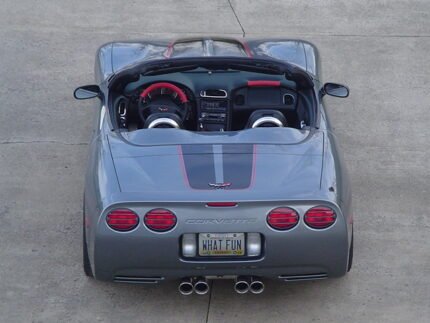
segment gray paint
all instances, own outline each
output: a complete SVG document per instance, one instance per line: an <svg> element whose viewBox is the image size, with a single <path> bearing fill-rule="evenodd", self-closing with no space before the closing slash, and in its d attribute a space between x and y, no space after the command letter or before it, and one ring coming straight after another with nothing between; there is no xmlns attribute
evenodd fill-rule
<svg viewBox="0 0 430 323"><path fill-rule="evenodd" d="M177 129L151 129L123 132L113 131L109 114L102 111L102 117L90 147L91 154L86 180L85 198L88 248L93 270L98 280L113 280L115 276L162 276L165 280L194 275L253 275L275 278L281 275L325 273L331 278L345 275L352 229L351 195L347 176L326 117L317 117L319 127L306 130L265 128L234 132L228 135L206 135ZM181 170L181 157L177 146L185 144L190 145L202 144L209 145L211 155L214 148L224 144L255 144L255 182L247 189L229 190L195 189L187 185ZM179 241L181 234L189 232L236 232L260 232L265 236L266 246L263 258L257 260L235 261L229 264L215 260L208 262L186 262L178 256ZM172 231L163 234L151 232L142 223L143 217L148 210L165 206L178 216L178 223ZM288 232L278 232L269 228L265 217L272 208L289 205L299 212L301 220L298 226ZM114 207L128 207L139 215L141 224L131 232L124 233L113 232L104 221L107 214ZM308 228L303 221L305 211L314 205L326 205L336 209L337 221L331 228L319 231ZM210 201L232 201L240 203L236 209L210 210L203 205ZM102 79L109 67L103 68L103 60L99 58L100 70L96 79ZM293 41L294 46L300 45L294 52L305 57L304 48L299 41ZM104 79L100 84L106 99L109 81ZM222 166L219 158L213 158L214 168L219 170ZM240 222L225 224L223 219L236 219ZM325 116L323 102L319 102L319 112ZM296 248L286 250L285 246L294 244ZM316 81L315 93L318 98L319 87ZM99 52L98 57L106 50L105 45Z"/></svg>

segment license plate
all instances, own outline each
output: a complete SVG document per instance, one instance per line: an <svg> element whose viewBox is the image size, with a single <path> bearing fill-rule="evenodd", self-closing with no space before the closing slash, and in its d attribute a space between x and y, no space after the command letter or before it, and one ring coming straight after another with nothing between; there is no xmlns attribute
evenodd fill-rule
<svg viewBox="0 0 430 323"><path fill-rule="evenodd" d="M245 255L245 233L199 233L199 256L241 256Z"/></svg>

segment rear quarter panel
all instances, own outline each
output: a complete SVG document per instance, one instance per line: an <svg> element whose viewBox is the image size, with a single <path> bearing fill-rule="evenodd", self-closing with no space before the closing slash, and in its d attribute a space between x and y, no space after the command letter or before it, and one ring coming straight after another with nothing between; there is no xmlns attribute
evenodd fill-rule
<svg viewBox="0 0 430 323"><path fill-rule="evenodd" d="M329 193L331 197L340 207L345 218L349 237L349 243L351 242L353 218L352 192L350 178L343 155L339 145L337 136L332 130L326 109L321 103L321 119L320 128L326 133L324 147L323 166L321 180L321 190Z"/></svg>
<svg viewBox="0 0 430 323"><path fill-rule="evenodd" d="M119 193L120 189L105 132L109 130L108 124L103 114L107 113L103 108L98 111L97 123L95 123L94 135L89 145L89 155L85 180L84 203L84 212L85 216L84 221L87 245L90 259L92 260L94 255L94 243L96 236L97 224L104 209L113 202L111 199L112 194ZM91 261L92 265L95 262Z"/></svg>

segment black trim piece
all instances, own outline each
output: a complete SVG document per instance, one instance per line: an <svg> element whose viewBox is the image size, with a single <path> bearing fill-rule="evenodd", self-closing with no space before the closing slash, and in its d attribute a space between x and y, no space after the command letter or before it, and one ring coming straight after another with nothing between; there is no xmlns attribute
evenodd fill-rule
<svg viewBox="0 0 430 323"><path fill-rule="evenodd" d="M123 283L143 284L157 284L165 279L163 278L165 277L142 277L124 276L115 276L114 278L114 282Z"/></svg>
<svg viewBox="0 0 430 323"><path fill-rule="evenodd" d="M325 273L320 273L316 274L312 274L292 275L282 275L278 276L279 279L290 282L291 281L298 281L315 280L324 279L328 278L328 275Z"/></svg>

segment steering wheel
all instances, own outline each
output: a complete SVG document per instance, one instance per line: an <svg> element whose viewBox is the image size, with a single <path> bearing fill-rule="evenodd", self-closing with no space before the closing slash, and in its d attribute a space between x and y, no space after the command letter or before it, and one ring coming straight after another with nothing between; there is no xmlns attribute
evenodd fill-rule
<svg viewBox="0 0 430 323"><path fill-rule="evenodd" d="M156 118L172 118L177 119L178 116L182 122L188 118L190 110L189 100L184 92L177 86L171 83L165 82L159 82L151 85L141 92L139 99L139 113L144 123L149 117ZM161 94L163 94L163 88L171 91L173 95L163 95L152 98L151 93L157 90L161 90ZM180 105L174 100L179 97Z"/></svg>

